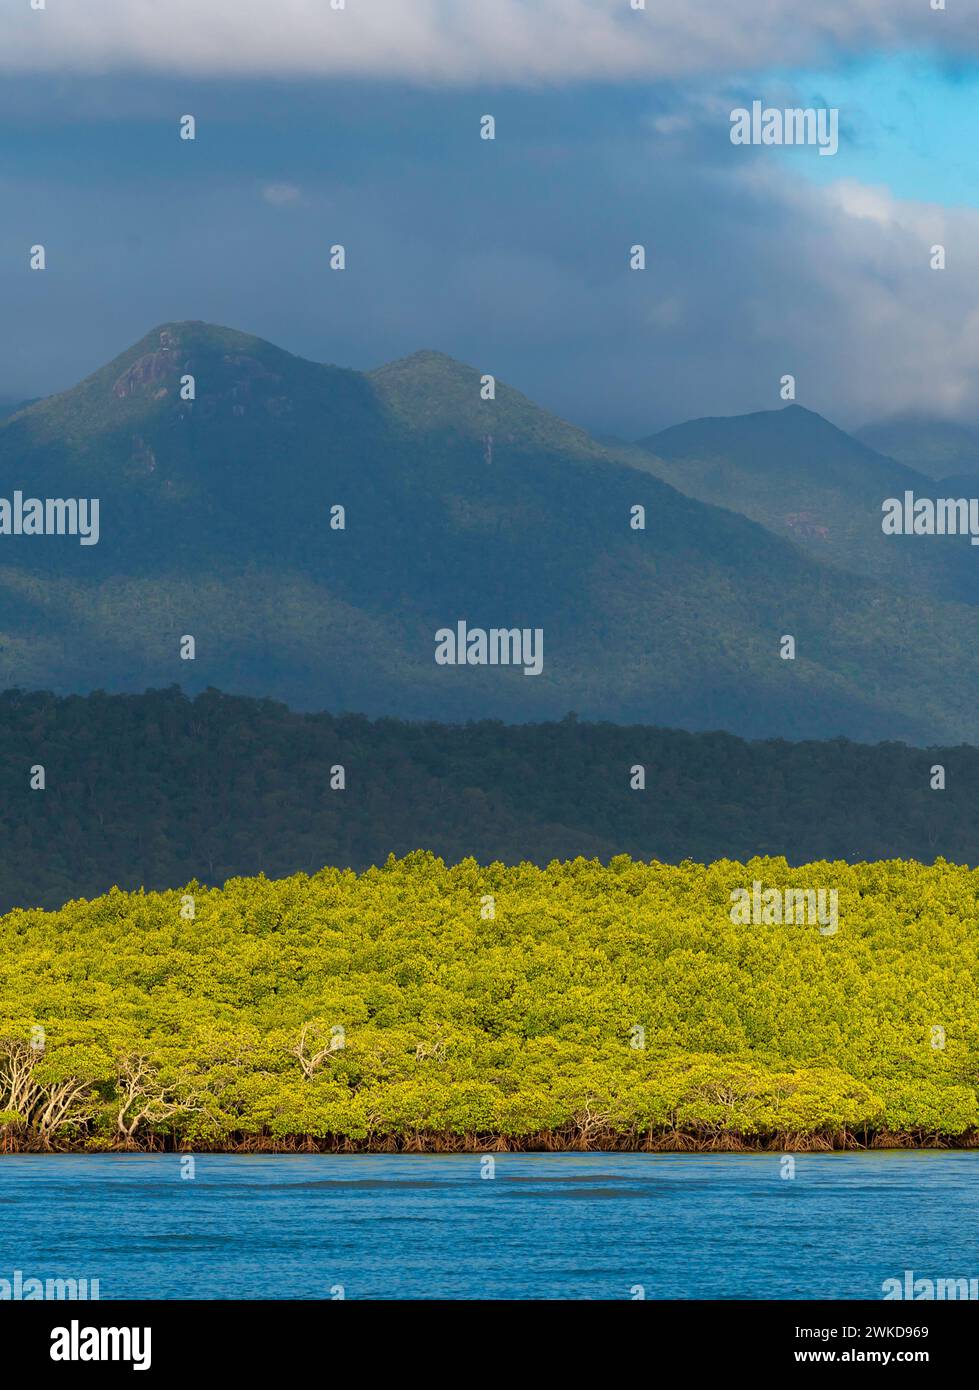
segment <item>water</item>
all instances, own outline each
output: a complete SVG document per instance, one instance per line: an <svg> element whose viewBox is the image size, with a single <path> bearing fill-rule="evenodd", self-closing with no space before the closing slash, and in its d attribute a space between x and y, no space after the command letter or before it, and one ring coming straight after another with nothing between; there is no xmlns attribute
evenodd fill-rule
<svg viewBox="0 0 979 1390"><path fill-rule="evenodd" d="M197 1156L195 1179L182 1180L179 1155L33 1156L0 1158L0 1278L99 1278L101 1298L329 1298L341 1285L346 1298L502 1298L629 1299L639 1284L648 1298L881 1298L881 1283L910 1269L927 1278L979 1277L979 1153L884 1152L872 1154L796 1155L794 1180L780 1177L783 1156L597 1154L497 1155L494 1179L482 1179L480 1156Z"/></svg>

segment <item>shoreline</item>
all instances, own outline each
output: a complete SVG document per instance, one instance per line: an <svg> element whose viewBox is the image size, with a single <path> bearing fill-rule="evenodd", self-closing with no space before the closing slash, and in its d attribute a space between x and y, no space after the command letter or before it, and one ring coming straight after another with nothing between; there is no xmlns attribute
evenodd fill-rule
<svg viewBox="0 0 979 1390"><path fill-rule="evenodd" d="M809 1134L788 1133L745 1136L730 1132L707 1135L674 1131L661 1133L585 1136L557 1131L527 1136L421 1134L353 1139L346 1136L294 1136L278 1139L263 1135L224 1143L202 1140L195 1142L157 1135L142 1143L93 1142L52 1146L19 1142L10 1135L0 1140L0 1156L99 1156L108 1154L363 1155L392 1155L419 1156L582 1153L763 1154L865 1153L889 1151L922 1152L962 1152L979 1150L979 1132L945 1135L922 1132L844 1131Z"/></svg>

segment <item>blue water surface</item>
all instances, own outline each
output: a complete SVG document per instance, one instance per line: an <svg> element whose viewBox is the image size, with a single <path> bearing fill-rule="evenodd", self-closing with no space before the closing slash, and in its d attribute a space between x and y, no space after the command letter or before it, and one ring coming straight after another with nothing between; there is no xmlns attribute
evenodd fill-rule
<svg viewBox="0 0 979 1390"><path fill-rule="evenodd" d="M190 1179L184 1155L7 1156L0 1158L0 1278L98 1278L101 1299L275 1298L630 1299L722 1298L726 1299L881 1298L883 1281L913 1270L917 1278L979 1277L979 1153L882 1152L794 1156L795 1176L787 1177L785 1156L602 1154L497 1155L492 1178L482 1156L286 1156L197 1155Z"/></svg>

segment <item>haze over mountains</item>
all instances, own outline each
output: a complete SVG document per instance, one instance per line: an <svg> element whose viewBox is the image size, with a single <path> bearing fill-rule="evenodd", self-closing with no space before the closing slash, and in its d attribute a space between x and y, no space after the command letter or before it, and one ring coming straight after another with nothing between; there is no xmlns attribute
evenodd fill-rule
<svg viewBox="0 0 979 1390"><path fill-rule="evenodd" d="M905 487L933 495L930 480L801 409L686 425L635 446L603 445L498 382L495 401L481 400L479 370L425 351L367 374L309 362L244 333L199 323L163 325L73 389L0 420L0 495L100 498L100 542L83 548L73 536L0 536L0 685L74 692L180 685L279 698L296 707L455 720L484 717L526 721L565 715L729 731L748 736L895 738L917 743L978 741L979 552L961 537L884 538L879 503ZM544 629L544 671L530 678L519 668L435 665L434 633L461 620L472 626ZM778 657L784 633L798 641L795 662ZM184 634L196 637L196 660L179 659ZM345 507L345 530L330 529L331 507ZM195 378L196 400L181 400L180 381ZM645 530L630 527L635 506L645 507Z"/></svg>
<svg viewBox="0 0 979 1390"><path fill-rule="evenodd" d="M912 415L865 426L855 432L855 437L870 447L899 461L935 479L979 477L979 429L945 420Z"/></svg>

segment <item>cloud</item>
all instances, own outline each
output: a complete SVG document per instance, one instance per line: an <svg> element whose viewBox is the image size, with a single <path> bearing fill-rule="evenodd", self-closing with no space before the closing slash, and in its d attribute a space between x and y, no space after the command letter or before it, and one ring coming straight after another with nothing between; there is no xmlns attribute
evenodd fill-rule
<svg viewBox="0 0 979 1390"><path fill-rule="evenodd" d="M979 53L979 31L971 5L952 0L946 11L933 11L926 0L684 0L646 0L646 9L632 9L632 0L345 0L342 10L333 7L339 0L69 0L57 0L44 10L31 10L24 0L19 13L5 15L0 71L8 73L147 71L206 76L360 76L443 84L560 82L569 80L671 78L712 71L751 70L776 64L813 66L847 53L909 48L942 50L955 57Z"/></svg>
<svg viewBox="0 0 979 1390"><path fill-rule="evenodd" d="M262 196L265 202L273 206L283 206L299 202L301 198L301 191L296 185L288 183L270 183L262 187Z"/></svg>
<svg viewBox="0 0 979 1390"><path fill-rule="evenodd" d="M970 288L979 280L979 211L897 199L887 190L846 181L830 187L820 199L807 189L797 190L793 210L800 227L809 227L808 244L800 241L800 252L814 271L811 293L833 331L823 334L818 371L820 390L827 400L845 398L851 418L916 411L975 419L979 394L979 317ZM947 270L932 269L931 250L937 244L946 247ZM806 325L789 314L786 329L804 331Z"/></svg>
<svg viewBox="0 0 979 1390"><path fill-rule="evenodd" d="M800 402L847 426L909 410L979 416L979 210L896 196L874 175L835 179L837 162L801 152L731 146L721 83L698 82L689 102L669 84L612 93L606 88L509 94L505 139L496 148L478 141L472 116L484 108L460 91L370 91L359 105L341 83L308 84L257 102L247 83L231 95L242 110L227 128L205 123L194 147L176 138L176 113L186 109L184 84L158 98L173 118L165 127L135 120L106 122L96 142L86 124L68 121L12 139L0 189L0 288L7 330L0 338L0 395L29 396L70 385L166 319L203 318L252 331L313 359L365 368L429 345L493 372L565 417L597 430L635 437L692 416L778 408L780 376L797 375ZM40 239L48 246L48 271L28 273L26 249ZM328 248L338 240L347 246L347 271L330 272ZM631 272L627 252L636 241L647 246L647 271ZM678 109L687 124L662 135L655 120ZM266 205L270 190L301 190L298 201ZM929 268L934 244L947 246L948 270ZM78 84L34 83L39 92Z"/></svg>

